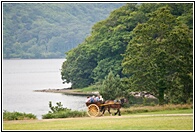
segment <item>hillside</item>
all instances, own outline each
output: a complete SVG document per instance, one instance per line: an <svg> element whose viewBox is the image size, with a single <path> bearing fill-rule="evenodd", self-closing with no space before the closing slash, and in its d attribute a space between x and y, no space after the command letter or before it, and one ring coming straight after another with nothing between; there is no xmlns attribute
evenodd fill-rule
<svg viewBox="0 0 196 133"><path fill-rule="evenodd" d="M90 30L93 24L108 17L111 11L123 5L123 3L54 3L8 3L4 2L3 5L3 58L61 58L65 57L65 53L79 44L90 34Z"/></svg>

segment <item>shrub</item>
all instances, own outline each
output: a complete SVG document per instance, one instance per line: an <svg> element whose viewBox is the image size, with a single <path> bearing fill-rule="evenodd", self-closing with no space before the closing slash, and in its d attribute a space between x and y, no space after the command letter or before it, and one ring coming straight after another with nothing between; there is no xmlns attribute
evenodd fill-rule
<svg viewBox="0 0 196 133"><path fill-rule="evenodd" d="M37 119L35 115L31 113L27 114L26 113L14 112L9 112L5 110L4 109L3 116L3 120L24 120L33 119Z"/></svg>
<svg viewBox="0 0 196 133"><path fill-rule="evenodd" d="M63 108L63 105L60 103L62 102L57 102L57 104L56 102L57 106L52 106L52 102L50 100L49 103L49 108L52 110L48 112L51 113L53 113L57 112L70 110L71 109ZM51 111L52 111L53 112L51 112Z"/></svg>
<svg viewBox="0 0 196 133"><path fill-rule="evenodd" d="M78 117L82 117L87 116L86 112L82 111L76 111L66 110L68 111L63 111L52 113L48 113L44 115L42 115L42 118L45 119L59 118L63 118Z"/></svg>
<svg viewBox="0 0 196 133"><path fill-rule="evenodd" d="M42 116L43 119L47 119L58 118L62 118L77 117L82 117L87 116L86 112L82 111L72 111L72 110L67 108L63 108L63 104L62 106L61 102L57 102L57 104L56 102L57 106L52 106L51 100L49 103L49 108L50 106L51 112L50 110L47 114L43 115Z"/></svg>

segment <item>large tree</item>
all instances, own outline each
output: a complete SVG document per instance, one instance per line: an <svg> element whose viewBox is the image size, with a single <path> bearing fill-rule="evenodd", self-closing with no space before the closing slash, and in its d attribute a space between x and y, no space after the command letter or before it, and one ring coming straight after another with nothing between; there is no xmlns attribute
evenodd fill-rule
<svg viewBox="0 0 196 133"><path fill-rule="evenodd" d="M149 14L150 16L149 20L146 23L138 24L132 33L132 39L129 44L126 51L122 65L123 65L123 73L131 75L129 79L130 86L132 90L149 91L156 95L159 99L160 104L164 104L164 99L166 96L171 98L174 96L170 92L175 90L178 99L177 102L187 102L189 96L190 99L192 92L192 33L190 29L189 31L189 27L179 21L176 16L172 15L170 11L171 8L167 6L161 7L157 10Z"/></svg>

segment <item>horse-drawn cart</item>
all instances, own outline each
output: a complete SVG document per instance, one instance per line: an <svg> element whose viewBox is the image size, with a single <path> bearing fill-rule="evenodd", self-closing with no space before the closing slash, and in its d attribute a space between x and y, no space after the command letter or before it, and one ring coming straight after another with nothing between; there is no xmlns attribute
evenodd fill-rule
<svg viewBox="0 0 196 133"><path fill-rule="evenodd" d="M112 103L108 102L110 103L95 102L93 103L86 103L87 108L88 106L87 113L90 117L94 117L99 116L103 109L103 115L105 111L105 107L110 107L110 105L118 105L119 107L120 103ZM111 114L109 110L107 111Z"/></svg>
<svg viewBox="0 0 196 133"><path fill-rule="evenodd" d="M87 113L88 115L92 117L92 116L97 117L95 116L99 116L101 108L103 105L101 102L97 102L93 103L86 103L87 108L88 106Z"/></svg>

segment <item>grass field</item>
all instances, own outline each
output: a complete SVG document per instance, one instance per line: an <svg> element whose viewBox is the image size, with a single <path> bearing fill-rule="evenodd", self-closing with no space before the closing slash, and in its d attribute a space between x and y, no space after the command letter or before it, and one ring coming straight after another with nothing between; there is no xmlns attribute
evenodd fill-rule
<svg viewBox="0 0 196 133"><path fill-rule="evenodd" d="M159 112L131 114L132 115L114 116L105 116L92 118L88 117L78 118L56 119L42 120L32 120L4 121L3 124L3 130L26 130L24 131L31 130L51 130L55 131L60 130L181 130L185 131L189 130L193 131L193 116L192 114L193 110L191 109L188 109L184 110L171 110Z"/></svg>

